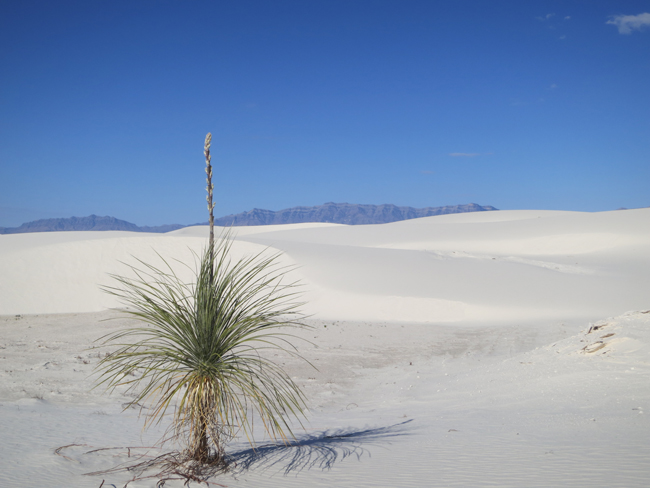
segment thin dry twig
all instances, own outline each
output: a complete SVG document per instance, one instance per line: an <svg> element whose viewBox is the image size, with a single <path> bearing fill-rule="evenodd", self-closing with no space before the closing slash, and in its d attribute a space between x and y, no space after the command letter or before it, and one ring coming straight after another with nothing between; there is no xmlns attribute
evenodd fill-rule
<svg viewBox="0 0 650 488"><path fill-rule="evenodd" d="M66 448L77 446L89 446L86 444L71 444L63 446L62 446L54 450L54 453L70 461L74 461L73 459L68 457L61 453L62 450Z"/></svg>
<svg viewBox="0 0 650 488"><path fill-rule="evenodd" d="M129 453L128 457L130 457L130 451L132 449L156 449L156 447L154 446L126 446L124 447L116 447L104 448L100 448L85 452L84 454L89 454L94 453L100 451L108 450L127 449ZM63 447L67 447L69 446L65 446Z"/></svg>

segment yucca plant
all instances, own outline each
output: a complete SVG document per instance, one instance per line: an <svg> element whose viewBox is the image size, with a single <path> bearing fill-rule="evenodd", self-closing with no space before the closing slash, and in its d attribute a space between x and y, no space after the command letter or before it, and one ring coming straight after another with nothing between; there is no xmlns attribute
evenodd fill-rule
<svg viewBox="0 0 650 488"><path fill-rule="evenodd" d="M232 240L228 232L214 239L212 167L210 160L211 134L207 135L205 146L210 236L207 247L197 260L194 283L184 283L166 260L161 268L143 262L130 268L136 277L113 276L119 284L104 289L127 305L126 313L142 322L140 326L117 332L103 338L103 343L119 347L99 363L100 383L110 389L127 385L135 394L131 404L147 405L147 425L160 421L167 414L173 415L172 425L174 436L185 443L185 459L203 464L226 465L225 443L241 431L252 444L253 423L258 419L271 437L285 439L292 434L289 421L304 419L305 398L298 386L280 367L263 355L265 349L281 349L297 356L284 327L301 326L296 282L287 282L287 269L280 266L277 255L260 254L235 260L231 258Z"/></svg>

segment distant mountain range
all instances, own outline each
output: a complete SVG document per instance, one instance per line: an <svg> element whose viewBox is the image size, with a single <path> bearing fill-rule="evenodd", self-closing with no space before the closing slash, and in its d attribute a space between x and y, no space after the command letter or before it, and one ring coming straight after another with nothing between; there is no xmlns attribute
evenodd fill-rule
<svg viewBox="0 0 650 488"><path fill-rule="evenodd" d="M399 207L391 204L377 205L331 203L310 207L294 207L278 211L258 209L215 219L215 226L232 226L270 225L313 222L337 223L350 225L377 224L445 214L498 210L491 206L482 206L473 203L462 205L423 208ZM158 226L138 226L132 223L112 217L92 216L80 217L45 219L25 223L18 227L10 228L0 227L0 234L9 234L39 232L74 231L103 231L112 230L140 232L164 233L189 226L174 224ZM208 225L204 223L191 225Z"/></svg>
<svg viewBox="0 0 650 488"><path fill-rule="evenodd" d="M162 233L186 227L185 225L176 224L151 227L145 226L140 227L135 224L109 216L101 216L92 215L85 217L57 218L39 220L25 223L18 227L10 228L0 227L0 234L12 234L21 233L44 232L73 231L106 231L113 230L139 232L147 232Z"/></svg>
<svg viewBox="0 0 650 488"><path fill-rule="evenodd" d="M377 224L445 214L497 210L491 206L482 206L473 203L462 205L423 208L399 207L391 204L373 205L338 203L329 202L319 206L309 207L294 207L278 211L256 209L246 212L215 219L215 225L227 226L269 225L314 222L325 222L352 225Z"/></svg>

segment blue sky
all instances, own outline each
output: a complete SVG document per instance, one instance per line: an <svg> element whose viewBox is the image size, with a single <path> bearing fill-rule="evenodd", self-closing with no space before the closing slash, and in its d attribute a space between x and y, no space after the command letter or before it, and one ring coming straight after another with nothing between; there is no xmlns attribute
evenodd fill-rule
<svg viewBox="0 0 650 488"><path fill-rule="evenodd" d="M416 207L477 203L504 209L548 209L594 211L650 206L650 1L427 1L409 0L65 1L0 1L0 226L14 226L37 218L109 215L142 225L206 222L202 145L206 132L212 131L217 216L259 208L273 209L336 202L406 205Z"/></svg>

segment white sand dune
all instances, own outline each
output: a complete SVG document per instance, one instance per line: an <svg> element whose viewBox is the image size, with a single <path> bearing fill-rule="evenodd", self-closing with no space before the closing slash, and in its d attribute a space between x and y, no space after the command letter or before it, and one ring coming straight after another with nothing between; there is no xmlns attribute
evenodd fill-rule
<svg viewBox="0 0 650 488"><path fill-rule="evenodd" d="M644 307L650 282L650 209L598 213L509 211L446 215L379 225L357 226L306 224L236 228L236 253L256 252L268 246L285 253L285 261L301 266L296 273L307 288L308 312L322 319L421 322L485 322L535 319L588 320ZM125 273L120 261L135 264L134 257L155 263L155 251L167 259L193 264L191 250L198 253L206 243L207 227L193 227L163 235L120 232L78 232L6 235L0 239L0 314L22 314L99 311L119 304L100 291L99 284L111 284L106 273Z"/></svg>
<svg viewBox="0 0 650 488"><path fill-rule="evenodd" d="M313 370L288 357L279 359L311 399L310 424L298 435L299 447L271 446L252 456L239 441L229 448L246 469L214 480L227 486L520 487L650 487L650 213L649 209L610 212L504 211L439 216L380 225L355 226L312 224L235 228L234 255L281 250L283 263L299 266L292 273L304 283L311 329L300 332L317 347L305 343L300 349L319 370ZM206 242L208 227L191 227L163 235L120 232L73 232L0 236L0 425L3 439L0 467L0 486L99 486L103 478L88 478L82 473L110 467L123 458L105 454L82 454L94 447L150 445L161 432L147 432L142 439L136 411L119 412L129 396L92 390L91 372L99 353L92 342L108 331L128 325L127 319L102 320L115 314L105 309L119 305L98 286L112 284L107 273L126 273L136 257L152 263L162 256L189 277L189 270L175 260L191 264ZM53 454L53 448L69 444L86 444L65 449L67 458ZM125 484L129 475L113 475L105 483ZM155 482L142 481L128 486L155 486Z"/></svg>

